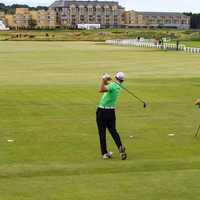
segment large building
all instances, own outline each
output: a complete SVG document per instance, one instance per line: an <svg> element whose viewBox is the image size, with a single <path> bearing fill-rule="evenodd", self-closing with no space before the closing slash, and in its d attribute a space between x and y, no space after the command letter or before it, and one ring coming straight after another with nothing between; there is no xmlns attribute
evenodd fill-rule
<svg viewBox="0 0 200 200"><path fill-rule="evenodd" d="M118 2L110 1L86 1L64 0L60 0L55 2L50 6L50 9L52 9L56 11L57 15L57 22L60 26L67 27L75 27L79 24L100 24L102 28L109 28L120 27L123 23L122 16L124 12L124 7L120 6Z"/></svg>
<svg viewBox="0 0 200 200"><path fill-rule="evenodd" d="M31 16L28 8L16 8L16 12L14 16L13 15L15 25L17 25L14 27L19 28L25 28L23 29L29 28L29 24L31 19Z"/></svg>
<svg viewBox="0 0 200 200"><path fill-rule="evenodd" d="M31 11L30 12L32 19L33 20L34 20L36 24L36 28L49 28L51 29L56 28L57 24L56 22L57 20L57 16L55 11L50 9L49 10L45 11L47 10Z"/></svg>
<svg viewBox="0 0 200 200"><path fill-rule="evenodd" d="M157 27L164 28L171 28L186 29L190 28L190 17L187 16L181 13L169 12L142 12L130 11L126 11L124 14L124 20L127 27L154 27L159 28Z"/></svg>
<svg viewBox="0 0 200 200"><path fill-rule="evenodd" d="M5 13L0 11L0 20L4 21L5 19Z"/></svg>
<svg viewBox="0 0 200 200"><path fill-rule="evenodd" d="M187 16L181 13L169 12L147 12L127 11L116 1L81 0L57 0L50 6L48 10L42 10L34 11L27 8L17 8L14 15L8 15L0 11L0 20L9 27L15 29L31 29L38 28L45 29L49 28L53 29L57 27L69 28L86 27L117 28L123 27L132 28L136 27L147 28L171 28L186 29L190 28L190 17Z"/></svg>
<svg viewBox="0 0 200 200"><path fill-rule="evenodd" d="M28 8L16 8L16 11L14 15L9 14L5 15L5 20L8 27L16 29L25 29L29 28L29 24L31 19L31 16L29 12Z"/></svg>
<svg viewBox="0 0 200 200"><path fill-rule="evenodd" d="M29 11L29 9L27 8L17 8L15 14L13 15L5 15L5 21L8 27L9 26L11 28L18 29L22 29L45 28L55 28L57 24L56 25L57 16L55 11L50 9L47 11L43 10L35 11Z"/></svg>

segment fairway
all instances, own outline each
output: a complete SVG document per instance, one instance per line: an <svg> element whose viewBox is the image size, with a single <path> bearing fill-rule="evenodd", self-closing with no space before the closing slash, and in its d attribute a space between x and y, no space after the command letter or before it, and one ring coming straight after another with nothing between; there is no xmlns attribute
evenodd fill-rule
<svg viewBox="0 0 200 200"><path fill-rule="evenodd" d="M194 134L200 122L200 110L193 105L194 100L200 96L200 56L176 52L166 52L150 49L114 46L108 46L100 43L84 42L0 42L0 182L0 200L121 200L198 200L200 193L200 138L194 138ZM140 103L124 91L120 97L117 112L118 129L127 148L128 160L121 162L116 148L108 133L109 150L114 151L114 157L110 160L102 160L100 156L99 145L95 118L96 106L101 95L97 92L101 75L105 72L112 74L118 71L124 71L127 77L125 86L148 102L148 108L144 109ZM176 134L169 138L168 134Z"/></svg>

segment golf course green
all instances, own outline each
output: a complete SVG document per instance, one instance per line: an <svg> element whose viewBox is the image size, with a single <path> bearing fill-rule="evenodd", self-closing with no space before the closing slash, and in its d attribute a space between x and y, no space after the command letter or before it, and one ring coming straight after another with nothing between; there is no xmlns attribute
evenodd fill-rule
<svg viewBox="0 0 200 200"><path fill-rule="evenodd" d="M5 42L0 42L0 196L0 200L132 200L200 200L200 136L195 138L194 134L200 123L200 109L194 106L195 99L200 98L200 56L181 52L167 52L158 50L129 47L111 46L100 43L88 42ZM146 101L148 106L145 110L142 104L123 91L118 103L117 112L117 125L123 141L127 149L128 160L122 162L119 158L118 152L109 134L108 139L109 150L114 152L113 158L109 160L101 160L95 117L96 108L101 94L97 93L101 75L106 72L112 75L119 71L123 71L126 75L124 86Z"/></svg>

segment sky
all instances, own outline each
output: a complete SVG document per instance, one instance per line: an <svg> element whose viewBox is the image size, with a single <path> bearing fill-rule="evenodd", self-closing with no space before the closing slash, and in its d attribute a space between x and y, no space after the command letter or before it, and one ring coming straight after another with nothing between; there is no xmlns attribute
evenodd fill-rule
<svg viewBox="0 0 200 200"><path fill-rule="evenodd" d="M179 12L189 12L200 13L200 0L115 0L113 1L117 1L128 10L145 11L159 11L174 12L172 11ZM27 4L31 6L39 6L37 5L48 6L55 1L53 0L39 0L41 1L35 0L0 0L0 3L11 4L15 3L22 4Z"/></svg>

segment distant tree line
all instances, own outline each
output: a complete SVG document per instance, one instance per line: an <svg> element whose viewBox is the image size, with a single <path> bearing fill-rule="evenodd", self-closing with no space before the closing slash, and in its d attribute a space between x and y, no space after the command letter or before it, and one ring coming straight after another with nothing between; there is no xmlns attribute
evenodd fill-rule
<svg viewBox="0 0 200 200"><path fill-rule="evenodd" d="M196 29L200 29L200 12L199 14L189 13L183 13L186 14L186 15L191 17L191 28Z"/></svg>
<svg viewBox="0 0 200 200"><path fill-rule="evenodd" d="M2 11L6 13L7 14L15 14L16 8L29 8L29 10L43 10L41 9L47 10L48 8L49 7L43 6L31 7L27 5L23 4L16 4L10 5L6 5L2 3L0 3L0 11Z"/></svg>

